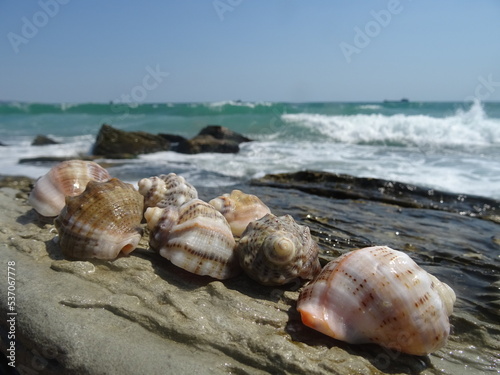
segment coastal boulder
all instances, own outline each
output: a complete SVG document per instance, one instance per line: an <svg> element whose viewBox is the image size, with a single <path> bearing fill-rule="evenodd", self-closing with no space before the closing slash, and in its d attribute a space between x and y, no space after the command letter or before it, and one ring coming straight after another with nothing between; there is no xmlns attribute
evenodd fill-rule
<svg viewBox="0 0 500 375"><path fill-rule="evenodd" d="M58 144L60 143L47 136L43 135L37 135L30 145L34 146L38 146L47 145Z"/></svg>
<svg viewBox="0 0 500 375"><path fill-rule="evenodd" d="M199 132L198 136L202 136L209 135L217 139L229 141L233 141L239 144L240 143L253 141L251 139L246 137L227 128L219 125L208 125Z"/></svg>
<svg viewBox="0 0 500 375"><path fill-rule="evenodd" d="M222 153L235 153L239 152L239 145L237 142L228 140L218 139L210 135L199 135L193 138L179 143L176 149L177 152L188 154L194 154L207 152Z"/></svg>
<svg viewBox="0 0 500 375"><path fill-rule="evenodd" d="M201 130L198 135L191 139L179 142L176 151L181 153L192 154L207 152L224 153L235 153L239 152L239 144L243 142L248 142L252 140L223 126L215 125L209 125Z"/></svg>
<svg viewBox="0 0 500 375"><path fill-rule="evenodd" d="M161 151L168 151L170 148L170 142L164 138L160 136L141 131L130 132L117 129L107 124L103 124L96 138L93 150L93 154L111 158L120 158L134 156L140 154L151 153Z"/></svg>

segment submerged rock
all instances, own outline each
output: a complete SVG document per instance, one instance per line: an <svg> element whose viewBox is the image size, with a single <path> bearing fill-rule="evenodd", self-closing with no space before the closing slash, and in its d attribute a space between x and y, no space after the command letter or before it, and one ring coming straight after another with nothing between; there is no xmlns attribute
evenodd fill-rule
<svg viewBox="0 0 500 375"><path fill-rule="evenodd" d="M130 132L117 129L104 123L99 131L93 149L93 154L110 158L130 158L130 155L136 155L156 152L161 151L166 151L170 149L170 142L163 137L145 132L140 131Z"/></svg>

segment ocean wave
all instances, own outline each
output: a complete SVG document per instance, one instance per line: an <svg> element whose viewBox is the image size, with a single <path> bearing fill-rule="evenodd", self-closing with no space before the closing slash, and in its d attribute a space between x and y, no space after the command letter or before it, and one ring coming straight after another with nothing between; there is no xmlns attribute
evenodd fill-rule
<svg viewBox="0 0 500 375"><path fill-rule="evenodd" d="M54 103L56 104L42 103L6 102L0 103L0 115L21 114L35 115L42 114L79 114L102 115L145 114L154 114L191 117L196 116L205 116L225 114L225 115L240 114L263 113L272 113L274 107L277 103L264 102L222 101L220 102L196 103L132 103L120 102L98 103Z"/></svg>
<svg viewBox="0 0 500 375"><path fill-rule="evenodd" d="M232 106L240 107L255 108L259 106L268 107L272 106L275 103L267 102L250 102L238 101L240 100L235 101L229 100L231 101L224 101L207 103L208 106L212 108L222 108Z"/></svg>
<svg viewBox="0 0 500 375"><path fill-rule="evenodd" d="M364 105L359 105L359 107L358 108L362 110L379 110L383 107L381 105L373 104L362 104Z"/></svg>
<svg viewBox="0 0 500 375"><path fill-rule="evenodd" d="M489 119L480 103L474 103L468 111L459 109L452 116L437 118L422 114L416 115L398 114L389 116L381 114L331 115L305 113L295 114L285 114L281 116L282 121L291 126L281 128L284 133L292 129L294 133L307 131L310 138L329 140L341 143L401 146L484 146L498 145L500 141L500 119Z"/></svg>

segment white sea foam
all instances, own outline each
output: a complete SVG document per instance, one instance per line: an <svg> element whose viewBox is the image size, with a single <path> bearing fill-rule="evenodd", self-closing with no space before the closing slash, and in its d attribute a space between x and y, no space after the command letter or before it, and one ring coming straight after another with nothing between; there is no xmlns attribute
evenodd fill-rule
<svg viewBox="0 0 500 375"><path fill-rule="evenodd" d="M381 105L373 104L364 104L359 106L359 109L370 110L378 110L382 108Z"/></svg>
<svg viewBox="0 0 500 375"><path fill-rule="evenodd" d="M229 101L212 102L207 105L211 108L215 108L220 109L225 106L236 106L243 107L254 108L257 106L264 106L269 107L273 105L273 103L271 102L253 102L239 101L227 100Z"/></svg>
<svg viewBox="0 0 500 375"><path fill-rule="evenodd" d="M399 114L391 116L376 114L369 115L357 114L346 116L308 113L290 114L272 114L263 121L241 127L256 141L240 144L241 150L236 154L221 154L209 153L189 155L169 151L142 155L138 159L114 161L116 166L109 168L112 175L134 184L141 178L174 172L182 175L195 186L227 186L269 173L292 172L309 169L349 174L360 177L371 177L395 180L449 191L500 198L500 119L487 118L480 104L476 103L470 110L453 113L447 117L433 117L426 115ZM66 127L61 127L58 135L51 136L62 144L35 147L30 145L34 136L15 131L16 127L9 124L9 134L1 140L8 146L2 148L3 156L0 160L0 174L23 175L36 178L47 172L51 165L18 164L19 159L46 156L76 157L89 152L96 135L74 136L60 136L67 133ZM61 124L68 120L81 131L80 123L85 121L73 115L58 120ZM131 123L136 124L137 117L131 117ZM49 129L58 130L57 123Z"/></svg>
<svg viewBox="0 0 500 375"><path fill-rule="evenodd" d="M442 147L453 146L483 146L500 144L500 119L487 119L481 106L478 102L468 112L459 111L453 116L438 118L425 115L408 115L400 114L389 116L378 114L364 115L366 114L332 116L320 114L301 113L297 114L285 114L280 117L287 124L303 127L314 133L318 133L326 139L341 143L356 144L369 144L411 146L437 146Z"/></svg>

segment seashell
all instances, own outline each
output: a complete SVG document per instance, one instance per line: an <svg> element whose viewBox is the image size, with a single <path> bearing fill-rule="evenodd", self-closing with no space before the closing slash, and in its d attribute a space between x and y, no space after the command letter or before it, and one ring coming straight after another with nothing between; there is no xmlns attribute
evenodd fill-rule
<svg viewBox="0 0 500 375"><path fill-rule="evenodd" d="M195 188L190 184L181 176L179 176L174 173L170 173L170 174L141 179L138 183L139 191L144 197L145 207L165 207L169 205L179 206L192 199L198 198L198 194Z"/></svg>
<svg viewBox="0 0 500 375"><path fill-rule="evenodd" d="M150 246L178 267L199 275L206 275L219 279L226 279L237 275L241 270L234 252L235 242L228 223L224 217L212 206L198 199L192 199L179 207L169 206L163 208L151 207L146 210L145 216L150 233Z"/></svg>
<svg viewBox="0 0 500 375"><path fill-rule="evenodd" d="M236 248L240 264L245 272L253 279L264 285L280 285L288 283L298 278L309 280L314 278L321 270L318 255L319 247L311 237L309 227L297 224L290 215L278 217L272 214L267 214L266 216L249 224L243 234Z"/></svg>
<svg viewBox="0 0 500 375"><path fill-rule="evenodd" d="M66 197L66 205L54 222L59 235L59 243L63 253L67 256L75 258L88 258L113 259L117 257L120 252L127 254L133 251L137 246L142 236L142 230L140 226L143 212L143 197L132 186L114 178L105 182L89 181L85 190L80 196Z"/></svg>
<svg viewBox="0 0 500 375"><path fill-rule="evenodd" d="M251 221L257 220L271 212L270 210L257 196L243 193L239 190L234 190L229 194L225 194L216 198L212 199L209 203L222 213L230 225L233 235L240 237L243 232Z"/></svg>
<svg viewBox="0 0 500 375"><path fill-rule="evenodd" d="M99 181L108 181L111 177L107 170L96 163L91 161L75 160L68 160L60 163L53 167L44 175L37 180L33 189L29 196L29 204L40 214L47 217L55 217L60 213L65 204L65 197L79 195L84 191L88 182L92 180Z"/></svg>
<svg viewBox="0 0 500 375"><path fill-rule="evenodd" d="M365 343L375 343L388 348L415 355L425 355L437 350L445 345L450 330L449 317L452 313L455 300L455 293L450 287L422 269L405 253L383 246L377 246L356 250L343 255L327 264L317 278L303 289L298 299L297 308L304 324L334 338L354 344Z"/></svg>

